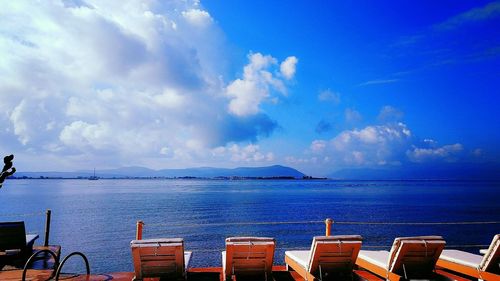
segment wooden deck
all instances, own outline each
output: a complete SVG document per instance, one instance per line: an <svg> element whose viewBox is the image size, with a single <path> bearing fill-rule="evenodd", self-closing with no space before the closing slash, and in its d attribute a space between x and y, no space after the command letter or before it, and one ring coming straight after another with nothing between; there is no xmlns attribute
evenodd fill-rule
<svg viewBox="0 0 500 281"><path fill-rule="evenodd" d="M30 265L26 275L26 280L37 281L54 280L50 277L55 274L54 267L54 261L52 256L42 256ZM110 280L125 281L130 281L134 276L134 272L115 272L113 273L93 274L89 276L82 274L61 274L60 280L75 281L83 280L88 281L106 281ZM208 268L189 268L187 281L223 281L222 267L210 267ZM272 281L302 281L304 280L296 271L288 271L284 265L273 266ZM13 281L22 280L22 266L8 266L0 270L0 281ZM368 281L381 281L385 279L364 270L354 270L353 278L348 278L348 281L355 281L359 280ZM435 272L445 278L438 278L442 281L464 281L471 280L445 271L438 268ZM50 249L60 255L60 246L51 246L47 247L37 246L34 250ZM240 276L236 280L243 280L258 281L259 279L254 276L250 278L244 278ZM159 278L145 278L144 281L159 281ZM318 280L311 276L311 281Z"/></svg>
<svg viewBox="0 0 500 281"><path fill-rule="evenodd" d="M134 272L113 272L115 273L93 274L90 276L83 275L67 274L61 275L60 280L71 281L107 281L111 280L118 281L130 281L134 276ZM210 268L190 268L188 271L188 281L222 281L222 268L218 267ZM271 280L276 281L305 281L299 274L294 271L286 271L286 266L273 266L273 275ZM27 271L26 280L35 281L47 281L54 272L50 270L31 269ZM382 281L385 279L363 270L354 270L353 279L348 281ZM0 271L0 280L5 281L16 281L21 280L22 274L22 270L14 270ZM442 276L437 280L446 281L467 281L472 280L439 269L435 272ZM240 278L238 280L258 281L255 277L249 278ZM160 281L159 278L145 278L144 281Z"/></svg>
<svg viewBox="0 0 500 281"><path fill-rule="evenodd" d="M92 274L89 278L85 275L70 275L66 274L61 276L60 280L73 281L106 281L110 280L123 281L130 281L134 276L134 272L114 272L116 273L98 274ZM188 271L188 281L222 281L221 268L219 267L214 267L212 268L190 268ZM287 271L285 266L273 266L273 275L271 280L276 281L304 281L295 271ZM28 270L26 280L37 281L44 281L48 279L53 272L50 270ZM5 281L10 281L21 280L22 274L22 270L10 270L6 271L0 271L0 280ZM365 271L355 271L354 280L378 281L383 279L381 279ZM159 281L159 278L145 278L144 281ZM237 280L248 280L257 281L255 277L249 278L240 278Z"/></svg>

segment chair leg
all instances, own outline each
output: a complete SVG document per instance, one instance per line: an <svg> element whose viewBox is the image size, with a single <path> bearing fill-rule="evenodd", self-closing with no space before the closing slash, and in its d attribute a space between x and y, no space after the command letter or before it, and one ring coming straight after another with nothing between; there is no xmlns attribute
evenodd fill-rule
<svg viewBox="0 0 500 281"><path fill-rule="evenodd" d="M319 267L320 281L322 281L323 280L322 271L321 265L319 265Z"/></svg>

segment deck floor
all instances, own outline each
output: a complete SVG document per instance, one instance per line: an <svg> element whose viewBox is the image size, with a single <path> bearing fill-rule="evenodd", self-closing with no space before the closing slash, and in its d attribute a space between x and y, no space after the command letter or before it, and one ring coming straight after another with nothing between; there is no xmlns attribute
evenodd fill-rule
<svg viewBox="0 0 500 281"><path fill-rule="evenodd" d="M134 276L134 272L114 272L116 273L102 274L94 274L89 277L85 275L69 275L61 276L60 280L73 281L106 281L110 280L123 281L130 281ZM222 281L221 270L223 269L215 267L216 268L190 268L188 271L188 281ZM273 275L271 280L276 281L304 281L295 271L286 271L286 266L273 266ZM28 270L27 276L26 280L37 281L44 281L48 279L53 271L49 270ZM7 271L0 271L0 280L5 281L10 281L21 280L22 274L22 270L11 270ZM371 281L382 279L377 278L370 278L370 275L364 276L363 272L358 272L357 277L369 277L367 278L354 278ZM159 278L145 278L144 281L159 281ZM250 281L257 281L253 276ZM238 278L239 281L248 279Z"/></svg>

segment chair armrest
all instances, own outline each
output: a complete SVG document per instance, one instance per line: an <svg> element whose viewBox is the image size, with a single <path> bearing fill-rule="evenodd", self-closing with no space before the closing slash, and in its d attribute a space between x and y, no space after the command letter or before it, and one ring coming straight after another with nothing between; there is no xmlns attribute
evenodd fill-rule
<svg viewBox="0 0 500 281"><path fill-rule="evenodd" d="M31 249L32 249L33 245L35 241L35 240L39 238L39 235L37 234L27 234L26 237L26 248Z"/></svg>
<svg viewBox="0 0 500 281"><path fill-rule="evenodd" d="M21 251L20 249L10 249L8 250L0 251L0 256L8 256L17 255L22 252Z"/></svg>

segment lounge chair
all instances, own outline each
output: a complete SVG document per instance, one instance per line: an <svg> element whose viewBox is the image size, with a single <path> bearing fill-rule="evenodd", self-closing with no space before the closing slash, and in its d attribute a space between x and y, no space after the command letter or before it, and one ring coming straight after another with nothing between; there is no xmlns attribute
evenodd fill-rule
<svg viewBox="0 0 500 281"><path fill-rule="evenodd" d="M444 249L436 264L440 267L472 277L484 280L500 280L500 234L494 235L494 237L488 249L483 256L457 250L445 250Z"/></svg>
<svg viewBox="0 0 500 281"><path fill-rule="evenodd" d="M26 235L25 226L24 221L19 221L17 222L0 222L0 256L3 260L15 258L20 257L29 257L32 253L33 245L38 236L37 234L30 234Z"/></svg>
<svg viewBox="0 0 500 281"><path fill-rule="evenodd" d="M342 277L347 277L351 280L354 265L362 244L362 237L358 235L346 235L342 236L318 236L313 238L311 249L303 251L285 251L285 264L293 269L303 278L307 281L318 280L322 280L325 278L335 276L337 280Z"/></svg>
<svg viewBox="0 0 500 281"><path fill-rule="evenodd" d="M438 236L421 236L417 237L404 237L395 239L392 246L391 251L374 251L360 250L356 264L359 266L389 280L412 279L430 279L434 274L434 269L437 261L446 243L442 237Z"/></svg>
<svg viewBox="0 0 500 281"><path fill-rule="evenodd" d="M182 238L161 238L157 239L135 240L131 241L131 247L133 259L135 275L134 280L141 280L148 277L153 277L177 279L187 279L187 269L192 253L193 252L184 251L184 243Z"/></svg>
<svg viewBox="0 0 500 281"><path fill-rule="evenodd" d="M251 275L252 276L261 275L267 280L271 277L275 245L275 238L257 237L231 237L226 239L226 251L222 251L223 275L225 280L231 279L231 277L240 275L245 276Z"/></svg>

